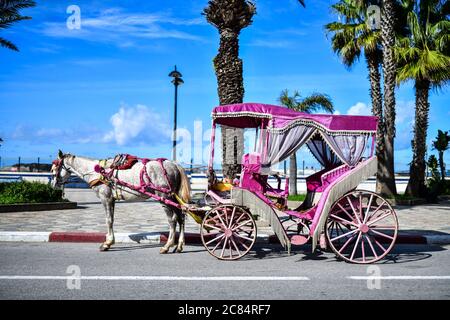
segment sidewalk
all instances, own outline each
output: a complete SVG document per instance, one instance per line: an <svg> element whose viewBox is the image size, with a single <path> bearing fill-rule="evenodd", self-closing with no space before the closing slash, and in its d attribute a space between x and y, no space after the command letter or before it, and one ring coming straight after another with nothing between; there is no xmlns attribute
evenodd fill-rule
<svg viewBox="0 0 450 320"><path fill-rule="evenodd" d="M29 212L0 213L0 241L44 241L49 238L51 233L57 233L57 239L68 239L64 234L76 232L71 241L83 240L83 235L95 242L100 242L106 232L105 215L101 203L80 203L78 209ZM450 243L450 201L446 201L439 204L433 204L410 207L399 206L395 207L399 220L400 236L405 238L400 243L408 242L408 238L417 243L419 237L426 238L425 242ZM158 235L162 235L160 241L164 241L165 235L169 230L166 216L161 206L157 202L147 201L148 202L122 203L116 203L114 230L120 236L118 242L136 241L129 234L140 235L136 237L144 240L157 239ZM187 240L197 241L200 226L188 215L186 223L186 232L190 234ZM258 226L258 235L265 239L274 234L270 227Z"/></svg>

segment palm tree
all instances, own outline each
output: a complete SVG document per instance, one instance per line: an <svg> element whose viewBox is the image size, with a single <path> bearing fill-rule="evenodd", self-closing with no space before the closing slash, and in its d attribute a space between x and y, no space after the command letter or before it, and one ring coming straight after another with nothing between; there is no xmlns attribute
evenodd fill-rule
<svg viewBox="0 0 450 320"><path fill-rule="evenodd" d="M244 93L243 78L243 66L242 61L239 57L239 35L242 29L248 26L252 23L252 18L256 11L256 7L251 1L243 0L211 0L203 12L207 21L218 29L220 36L220 43L218 53L213 61L218 84L218 91L219 101L221 105L237 103L243 102ZM235 177L240 170L239 157L242 153L243 149L243 130L239 129L233 129L222 126L222 136L223 158L222 165L224 177L231 179ZM232 153L226 148L231 146L235 146Z"/></svg>
<svg viewBox="0 0 450 320"><path fill-rule="evenodd" d="M441 178L444 182L446 174L444 159L444 152L450 148L450 137L449 132L445 132L441 130L438 130L438 134L436 138L437 139L432 142L433 149L438 151L439 161L439 165L441 173Z"/></svg>
<svg viewBox="0 0 450 320"><path fill-rule="evenodd" d="M382 60L381 39L380 31L375 29L370 28L367 22L370 17L367 11L368 7L367 1L355 0L340 0L339 2L331 6L333 12L343 18L343 22L333 22L326 25L325 28L328 33L332 34L331 41L333 51L339 55L344 65L349 68L354 65L363 53L367 64L370 84L370 93L372 105L372 113L379 118L377 137L377 143L376 152L378 156L378 172L388 171L383 160L384 152L384 126L380 68ZM380 184L379 179L376 184Z"/></svg>
<svg viewBox="0 0 450 320"><path fill-rule="evenodd" d="M385 196L391 197L397 194L395 181L394 160L395 117L396 119L395 106L396 65L395 54L395 43L396 35L395 30L396 10L396 0L383 0L381 8L381 34L382 56L383 86L383 130L382 139L383 149L381 154L378 154L378 161L382 163L378 165L377 180L377 192Z"/></svg>
<svg viewBox="0 0 450 320"><path fill-rule="evenodd" d="M330 97L326 94L314 93L309 96L302 99L300 93L295 90L293 95L289 97L289 93L287 89L282 91L278 100L281 104L291 109L302 112L309 113L314 113L320 110L324 110L325 112L332 113L334 112L334 107ZM289 188L292 194L297 194L297 163L296 154L294 153L290 156L289 163L290 167L289 170L290 184Z"/></svg>
<svg viewBox="0 0 450 320"><path fill-rule="evenodd" d="M0 0L0 30L6 29L12 26L13 24L22 20L29 20L32 18L28 16L23 16L19 13L21 9L30 8L35 6L36 2L32 0ZM18 47L10 41L0 36L0 46L16 51L19 51Z"/></svg>
<svg viewBox="0 0 450 320"><path fill-rule="evenodd" d="M441 88L450 78L450 22L448 18L448 9L445 9L443 2L436 0L424 0L418 1L404 0L403 5L408 8L413 4L413 9L408 12L407 23L409 34L398 39L398 46L396 53L399 65L397 79L399 83L412 79L415 85L416 104L415 109L414 139L412 143L413 157L410 167L410 178L406 190L406 194L417 197L424 195L426 191L425 178L426 163L425 156L427 148L426 142L428 125L429 103L429 92L431 88Z"/></svg>

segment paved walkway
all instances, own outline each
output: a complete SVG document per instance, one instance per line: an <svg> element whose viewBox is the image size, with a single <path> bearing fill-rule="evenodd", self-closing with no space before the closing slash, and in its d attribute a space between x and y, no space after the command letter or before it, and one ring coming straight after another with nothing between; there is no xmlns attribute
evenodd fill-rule
<svg viewBox="0 0 450 320"><path fill-rule="evenodd" d="M71 210L61 210L29 212L0 213L0 231L87 231L106 232L105 215L101 203L81 203L79 208ZM159 204L151 201L132 203L117 203L115 217L115 232L131 233L136 232L161 232L168 231L168 225L165 213ZM409 233L432 234L450 234L450 201L446 201L439 204L434 204L409 207L400 206L396 207L401 231ZM188 216L186 227L187 232L199 232L199 226ZM259 227L259 233L272 234L271 229L266 227Z"/></svg>

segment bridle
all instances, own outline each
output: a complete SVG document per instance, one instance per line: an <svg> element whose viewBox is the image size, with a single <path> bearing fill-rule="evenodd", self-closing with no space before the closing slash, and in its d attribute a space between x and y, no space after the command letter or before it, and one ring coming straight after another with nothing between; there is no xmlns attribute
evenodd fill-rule
<svg viewBox="0 0 450 320"><path fill-rule="evenodd" d="M63 180L62 182L61 179L60 174L62 170L63 169L64 169L69 172L71 171L65 166L64 162L64 158L62 158L60 159L55 160L51 163L56 167L56 171L55 178L56 182L55 185L58 186L63 186L64 184Z"/></svg>

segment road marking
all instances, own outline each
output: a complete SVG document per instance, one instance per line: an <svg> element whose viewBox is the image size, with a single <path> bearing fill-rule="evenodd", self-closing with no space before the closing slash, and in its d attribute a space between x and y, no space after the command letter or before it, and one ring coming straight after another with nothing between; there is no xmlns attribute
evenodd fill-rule
<svg viewBox="0 0 450 320"><path fill-rule="evenodd" d="M7 276L0 276L0 280L71 280L75 279L84 280L114 280L137 281L306 281L311 280L307 277L293 276L292 277L268 276L210 276L212 277L204 276L200 277L192 276L82 276L78 277L74 276L36 276L14 275Z"/></svg>
<svg viewBox="0 0 450 320"><path fill-rule="evenodd" d="M351 277L346 277L353 280L450 280L450 276L349 276Z"/></svg>

